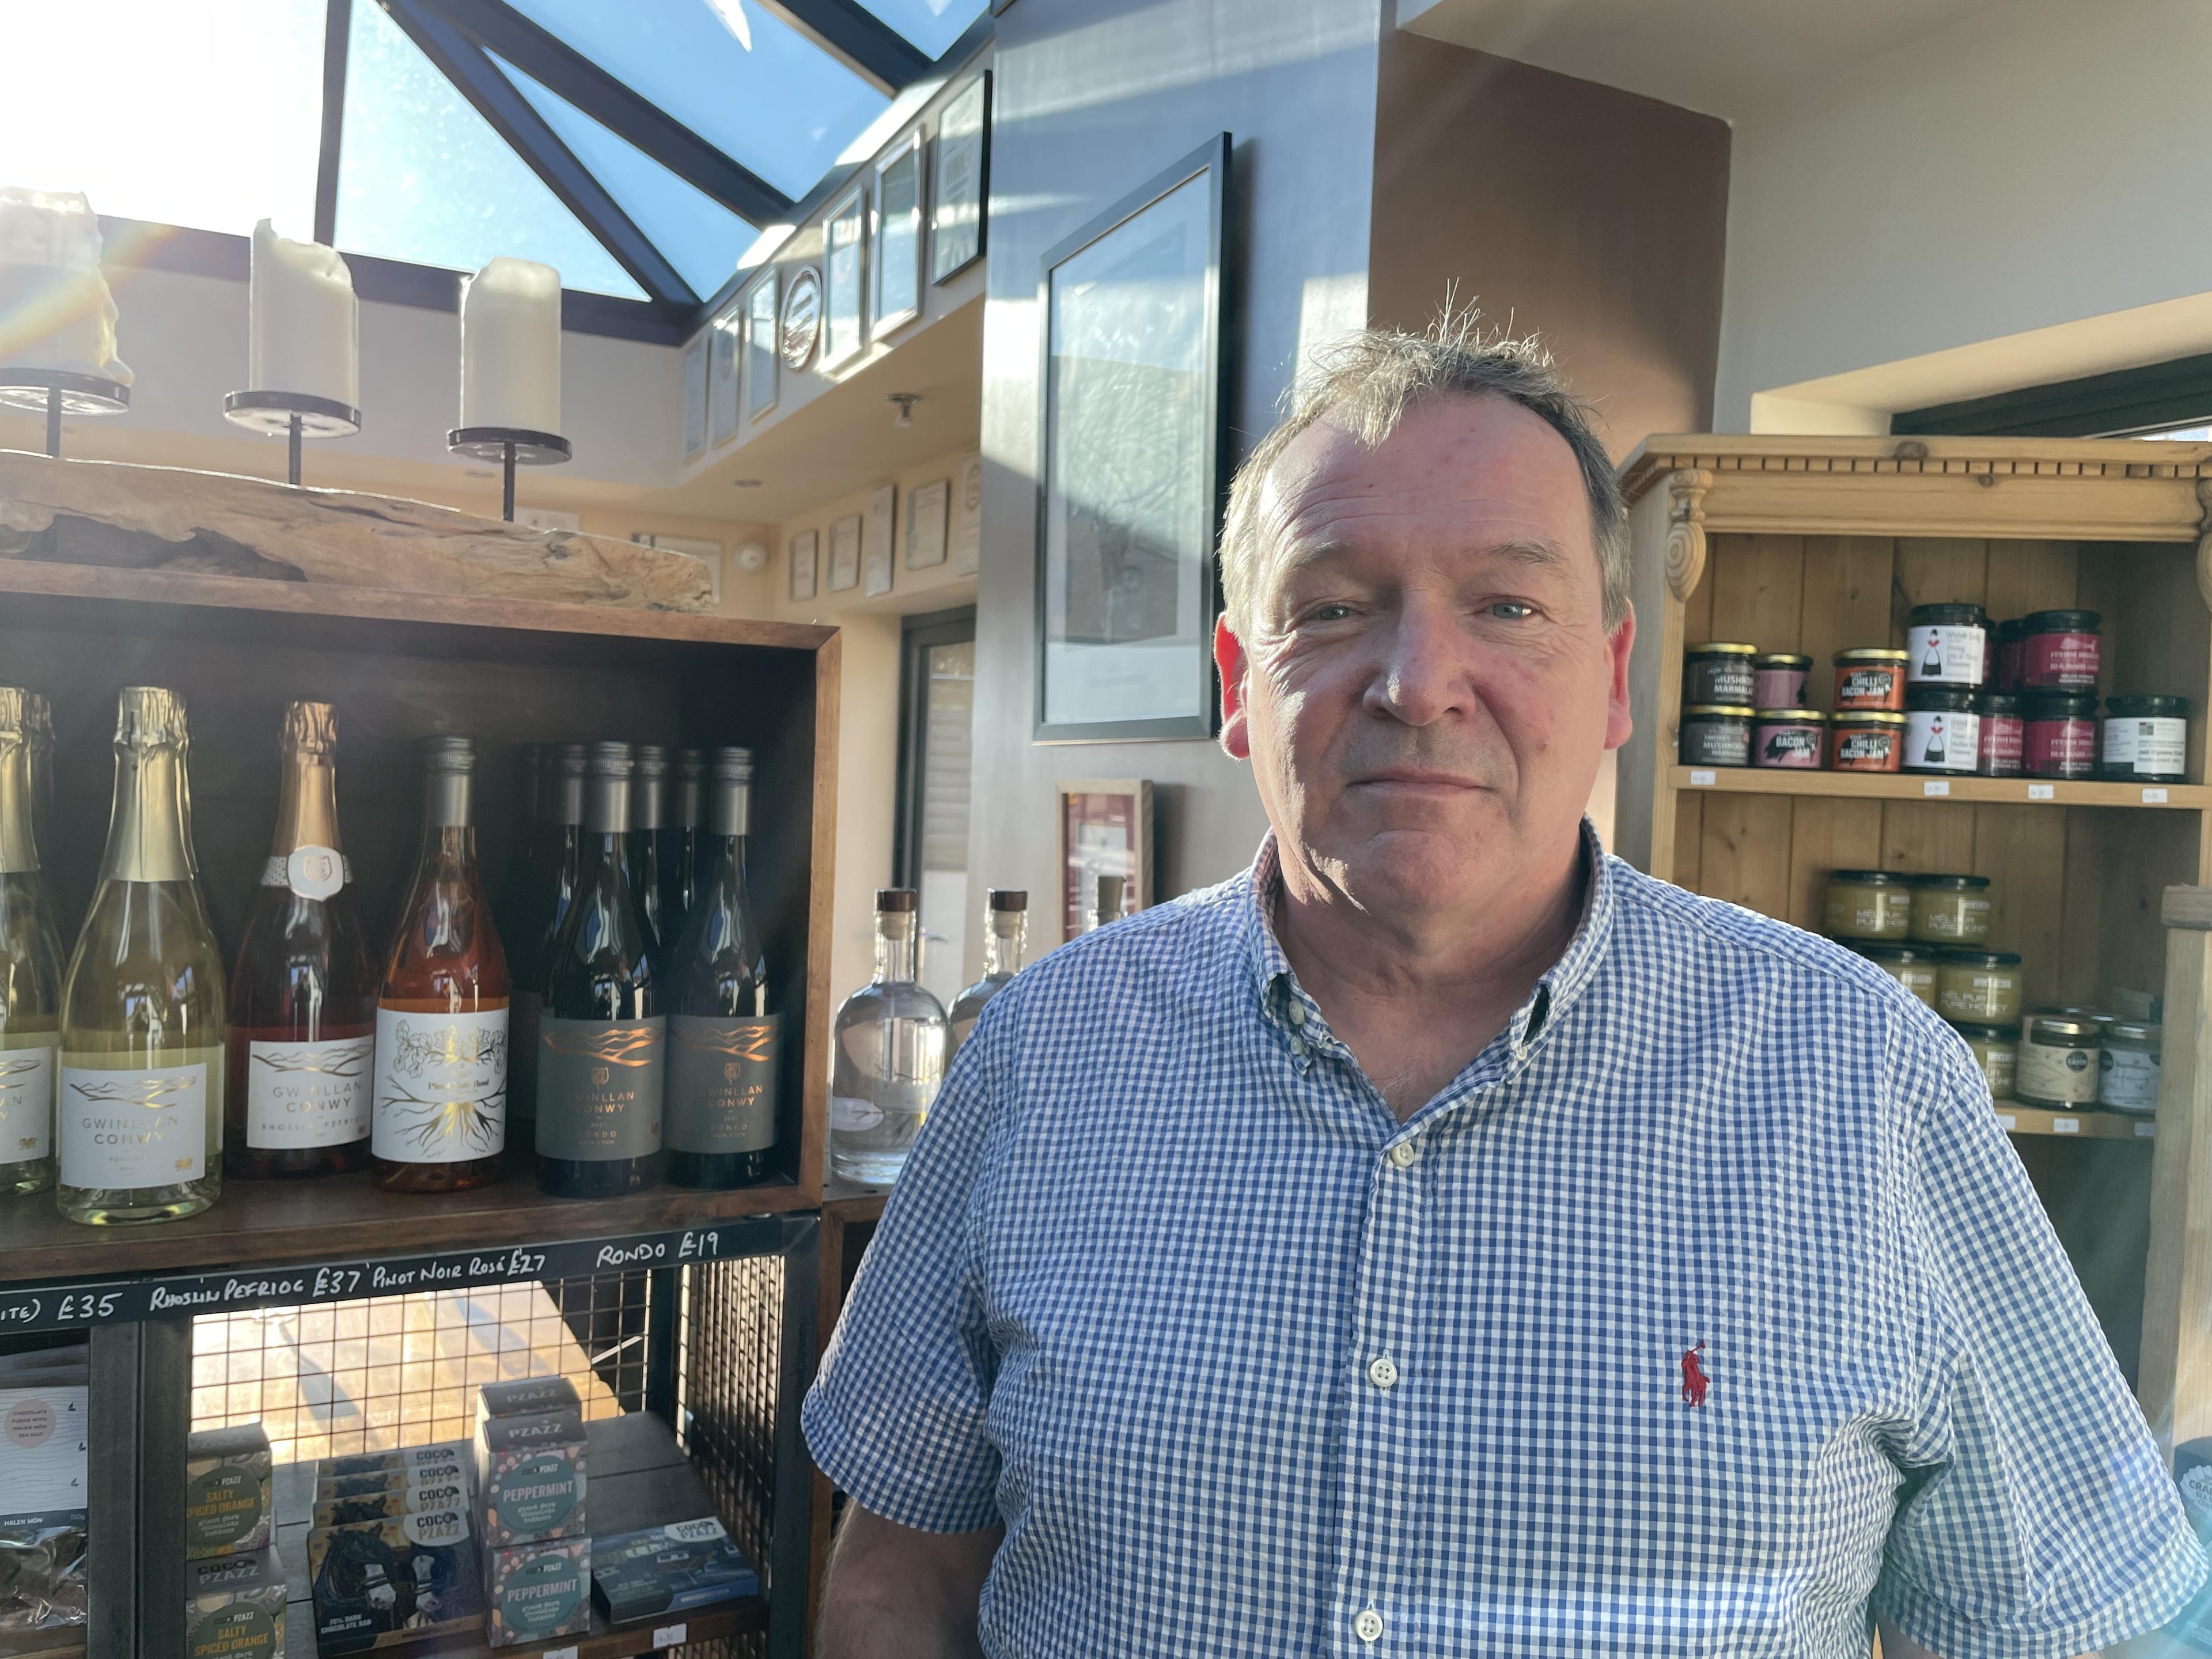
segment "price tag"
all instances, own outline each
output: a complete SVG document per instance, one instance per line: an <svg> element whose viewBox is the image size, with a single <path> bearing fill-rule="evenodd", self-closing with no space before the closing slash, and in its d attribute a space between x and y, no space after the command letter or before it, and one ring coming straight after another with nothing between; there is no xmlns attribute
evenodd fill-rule
<svg viewBox="0 0 2212 1659"><path fill-rule="evenodd" d="M1692 769L1690 773L1689 781L1692 787L1713 787L1717 781L1717 773L1711 769Z"/></svg>
<svg viewBox="0 0 2212 1659"><path fill-rule="evenodd" d="M2011 1131L2017 1127L2017 1121L2014 1115L1999 1113L1996 1117L2002 1129Z"/></svg>
<svg viewBox="0 0 2212 1659"><path fill-rule="evenodd" d="M2055 1134L2071 1134L2079 1133L2081 1126L2078 1117L2053 1117L2051 1123L2051 1133Z"/></svg>
<svg viewBox="0 0 2212 1659"><path fill-rule="evenodd" d="M1945 797L1950 794L1950 784L1948 780L1930 779L1923 781L1923 795L1927 797Z"/></svg>
<svg viewBox="0 0 2212 1659"><path fill-rule="evenodd" d="M2027 799L2031 800L2051 800L2055 799L2055 787L2048 783L2032 783L2027 786Z"/></svg>
<svg viewBox="0 0 2212 1659"><path fill-rule="evenodd" d="M543 1650L540 1659L577 1659L578 1649L574 1644L563 1647Z"/></svg>
<svg viewBox="0 0 2212 1659"><path fill-rule="evenodd" d="M2136 1139L2154 1139L2155 1131L2154 1123L2148 1121L2140 1121L2134 1125L2134 1133Z"/></svg>
<svg viewBox="0 0 2212 1659"><path fill-rule="evenodd" d="M2144 805L2166 805L2168 799L2168 792L2164 787L2144 787L2142 792L2142 800Z"/></svg>
<svg viewBox="0 0 2212 1659"><path fill-rule="evenodd" d="M685 1643L688 1624L678 1623L671 1626L656 1627L653 1634L653 1645L655 1650L681 1645Z"/></svg>

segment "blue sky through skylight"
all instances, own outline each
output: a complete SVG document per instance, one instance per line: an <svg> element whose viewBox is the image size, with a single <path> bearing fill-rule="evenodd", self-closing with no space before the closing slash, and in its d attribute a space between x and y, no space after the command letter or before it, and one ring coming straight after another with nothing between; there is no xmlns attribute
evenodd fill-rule
<svg viewBox="0 0 2212 1659"><path fill-rule="evenodd" d="M942 57L986 10L987 0L860 0L865 8L915 45L926 56L933 59Z"/></svg>

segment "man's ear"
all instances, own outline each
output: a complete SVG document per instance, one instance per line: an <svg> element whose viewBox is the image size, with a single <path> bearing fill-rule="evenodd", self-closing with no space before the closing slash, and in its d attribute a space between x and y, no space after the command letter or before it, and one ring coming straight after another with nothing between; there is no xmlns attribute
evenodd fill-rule
<svg viewBox="0 0 2212 1659"><path fill-rule="evenodd" d="M1629 675L1636 631L1636 618L1632 606L1607 638L1609 684L1607 720L1605 748L1617 750L1629 739L1633 729L1629 685Z"/></svg>
<svg viewBox="0 0 2212 1659"><path fill-rule="evenodd" d="M1221 684L1222 727L1218 740L1225 751L1237 759L1249 761L1250 749L1245 695L1246 655L1244 647L1224 617L1217 619L1212 651Z"/></svg>

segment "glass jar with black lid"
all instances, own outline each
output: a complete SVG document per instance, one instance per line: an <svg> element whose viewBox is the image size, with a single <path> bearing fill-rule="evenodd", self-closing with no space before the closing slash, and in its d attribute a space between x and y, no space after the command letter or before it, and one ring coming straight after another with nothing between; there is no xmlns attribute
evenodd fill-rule
<svg viewBox="0 0 2212 1659"><path fill-rule="evenodd" d="M1922 682L1907 688L1907 729L1902 769L1910 773L1972 775L1978 764L1979 725L1974 690L1964 687Z"/></svg>
<svg viewBox="0 0 2212 1659"><path fill-rule="evenodd" d="M1914 606L1909 613L1905 642L1908 684L1944 684L1972 690L1983 684L1989 666L1990 618L1982 605L1970 603L1936 603Z"/></svg>
<svg viewBox="0 0 2212 1659"><path fill-rule="evenodd" d="M2106 698L2101 727L2100 768L2103 778L2121 782L2180 783L2185 780L2188 700L2177 695L2122 696Z"/></svg>

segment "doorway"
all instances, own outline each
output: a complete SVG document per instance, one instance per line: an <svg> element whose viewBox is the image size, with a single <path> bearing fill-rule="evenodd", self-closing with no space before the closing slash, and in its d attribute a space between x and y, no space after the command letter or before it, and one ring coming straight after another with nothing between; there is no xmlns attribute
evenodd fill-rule
<svg viewBox="0 0 2212 1659"><path fill-rule="evenodd" d="M920 981L948 1008L965 984L966 944L971 910L968 858L974 696L975 610L965 608L907 617L902 635L898 816L894 853L895 880L918 891L921 942Z"/></svg>

